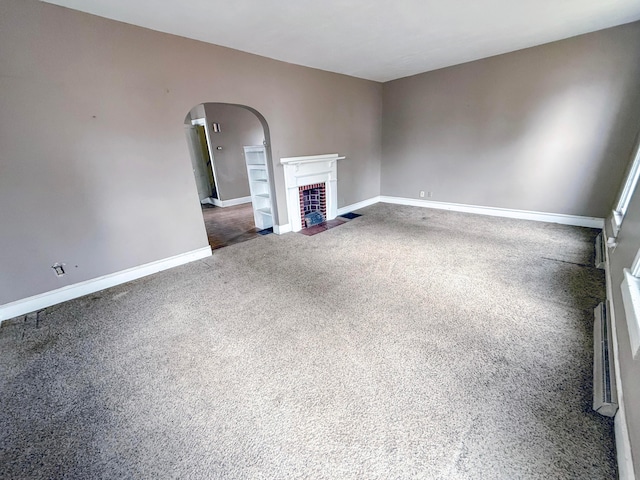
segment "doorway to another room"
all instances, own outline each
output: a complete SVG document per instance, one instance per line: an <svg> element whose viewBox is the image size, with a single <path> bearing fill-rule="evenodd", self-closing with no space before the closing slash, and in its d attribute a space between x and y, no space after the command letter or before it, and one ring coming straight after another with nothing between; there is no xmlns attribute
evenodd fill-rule
<svg viewBox="0 0 640 480"><path fill-rule="evenodd" d="M194 175L209 244L214 249L243 242L273 232L274 206L268 147L269 143L267 123L261 115L248 107L221 103L202 103L193 108L185 117L185 126Z"/></svg>

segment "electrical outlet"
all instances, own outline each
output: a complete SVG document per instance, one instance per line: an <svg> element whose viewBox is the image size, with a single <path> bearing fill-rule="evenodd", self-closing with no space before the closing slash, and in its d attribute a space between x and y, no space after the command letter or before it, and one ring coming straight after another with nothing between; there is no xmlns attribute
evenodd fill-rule
<svg viewBox="0 0 640 480"><path fill-rule="evenodd" d="M420 191L419 194L420 198L424 198L425 196L425 191Z"/></svg>
<svg viewBox="0 0 640 480"><path fill-rule="evenodd" d="M50 268L52 268L57 276L61 276L65 275L65 270L64 268L65 264L63 263L56 263Z"/></svg>
<svg viewBox="0 0 640 480"><path fill-rule="evenodd" d="M432 198L432 192L428 192L427 196L428 198Z"/></svg>

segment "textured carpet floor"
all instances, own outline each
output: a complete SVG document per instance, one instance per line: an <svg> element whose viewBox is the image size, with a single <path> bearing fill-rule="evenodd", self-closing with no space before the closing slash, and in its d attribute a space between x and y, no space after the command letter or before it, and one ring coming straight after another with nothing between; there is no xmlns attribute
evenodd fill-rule
<svg viewBox="0 0 640 480"><path fill-rule="evenodd" d="M363 209L364 216L316 236L270 235L215 251L213 257L53 307L39 314L3 322L0 332L0 475L5 478L141 478L484 479L599 479L616 477L612 421L591 412L592 310L604 295L602 272L592 267L595 230L380 204Z"/></svg>

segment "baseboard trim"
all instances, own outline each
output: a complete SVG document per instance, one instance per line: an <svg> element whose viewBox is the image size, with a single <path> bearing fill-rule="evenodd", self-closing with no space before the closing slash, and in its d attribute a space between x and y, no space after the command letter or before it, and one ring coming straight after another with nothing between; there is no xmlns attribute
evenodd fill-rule
<svg viewBox="0 0 640 480"><path fill-rule="evenodd" d="M222 203L219 199L211 197L206 197L208 198L203 199L200 201L201 205L213 205L219 207L223 207Z"/></svg>
<svg viewBox="0 0 640 480"><path fill-rule="evenodd" d="M278 225L274 224L273 229L274 233L278 235L288 233L292 231L292 228L290 224Z"/></svg>
<svg viewBox="0 0 640 480"><path fill-rule="evenodd" d="M337 215L339 216L374 204L380 202L380 196L377 196L343 207L337 209Z"/></svg>
<svg viewBox="0 0 640 480"><path fill-rule="evenodd" d="M214 198L210 197L201 202L201 204L211 204L215 206L223 208L226 207L234 206L242 204L251 203L252 201L251 196L247 196L245 197L241 197L224 201Z"/></svg>
<svg viewBox="0 0 640 480"><path fill-rule="evenodd" d="M227 200L217 201L221 204L217 206L224 207L222 208L227 207L234 206L242 204L251 203L252 201L251 196L247 196L245 197L241 197L233 199Z"/></svg>
<svg viewBox="0 0 640 480"><path fill-rule="evenodd" d="M365 200L343 207L337 209L337 216L357 210L374 204L380 202L380 197L376 196L369 199ZM290 224L286 224L282 225L274 225L273 227L274 233L280 235L291 232L292 228Z"/></svg>
<svg viewBox="0 0 640 480"><path fill-rule="evenodd" d="M604 218L590 217L551 213L491 207L480 206L423 200L389 196L380 196L380 202L387 203L405 205L477 214L536 221L602 229L604 228Z"/></svg>
<svg viewBox="0 0 640 480"><path fill-rule="evenodd" d="M632 456L628 429L626 421L625 411L618 396L619 405L619 409L614 419L614 431L616 447L619 480L636 480Z"/></svg>
<svg viewBox="0 0 640 480"><path fill-rule="evenodd" d="M208 246L202 248L138 266L78 283L9 303L0 306L0 323L5 320L32 312L63 302L146 276L171 268L211 256L213 250Z"/></svg>
<svg viewBox="0 0 640 480"><path fill-rule="evenodd" d="M476 214L552 223L592 228L603 229L605 220L601 218L542 212L470 205L407 198L381 195L346 206L337 209L337 216L342 215L380 202L394 204L462 212ZM280 226L280 232L274 226L274 233L284 233L291 231L289 225Z"/></svg>
<svg viewBox="0 0 640 480"><path fill-rule="evenodd" d="M622 381L620 373L618 339L612 288L612 283L610 269L609 249L605 248L605 273L606 293L609 308L608 312L611 318L611 324L613 341L615 374L616 380L616 389L618 400L618 410L614 418L614 430L619 478L621 480L635 480L635 476L630 439L626 419L622 386Z"/></svg>

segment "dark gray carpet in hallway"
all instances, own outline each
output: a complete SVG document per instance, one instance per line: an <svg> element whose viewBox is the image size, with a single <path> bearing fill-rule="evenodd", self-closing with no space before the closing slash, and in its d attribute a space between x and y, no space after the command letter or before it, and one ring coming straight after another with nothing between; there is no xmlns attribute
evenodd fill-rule
<svg viewBox="0 0 640 480"><path fill-rule="evenodd" d="M381 204L360 211L365 215L317 236L269 235L215 251L210 258L59 305L34 315L3 322L0 331L0 474L4 478L134 478L491 479L608 479L616 476L612 422L590 411L593 307L604 297L603 272L592 268L594 230L556 225Z"/></svg>

